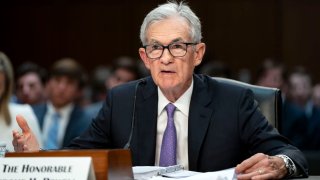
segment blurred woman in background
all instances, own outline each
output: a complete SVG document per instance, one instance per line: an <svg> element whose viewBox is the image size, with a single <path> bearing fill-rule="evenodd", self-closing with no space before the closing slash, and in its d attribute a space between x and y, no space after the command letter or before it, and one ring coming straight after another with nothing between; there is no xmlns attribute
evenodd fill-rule
<svg viewBox="0 0 320 180"><path fill-rule="evenodd" d="M10 99L12 94L14 78L13 77L13 71L11 63L8 57L4 53L0 51L0 142L6 143L7 151L14 151L12 144L12 130L20 128L15 120L17 115L21 114L25 115L28 120L29 126L34 132L38 139L42 139L38 122L34 113L29 105L21 105L10 103ZM42 148L42 142L40 142L41 146Z"/></svg>

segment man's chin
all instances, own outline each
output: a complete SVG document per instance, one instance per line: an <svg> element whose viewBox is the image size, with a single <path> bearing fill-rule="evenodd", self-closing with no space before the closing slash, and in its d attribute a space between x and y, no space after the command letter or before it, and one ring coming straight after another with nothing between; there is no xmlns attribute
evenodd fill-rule
<svg viewBox="0 0 320 180"><path fill-rule="evenodd" d="M177 84L171 83L163 83L159 85L160 89L163 91L175 91L179 89L179 86Z"/></svg>
<svg viewBox="0 0 320 180"><path fill-rule="evenodd" d="M57 102L52 104L57 108L60 108L65 106L70 103L66 102Z"/></svg>

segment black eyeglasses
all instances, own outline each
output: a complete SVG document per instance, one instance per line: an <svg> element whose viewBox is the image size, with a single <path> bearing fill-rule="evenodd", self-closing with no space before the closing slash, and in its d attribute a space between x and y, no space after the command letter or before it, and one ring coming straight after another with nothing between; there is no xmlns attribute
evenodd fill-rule
<svg viewBox="0 0 320 180"><path fill-rule="evenodd" d="M168 49L169 53L174 57L182 57L186 55L187 51L187 47L190 45L195 45L199 43L187 43L179 42L175 42L166 46L158 44L147 45L143 46L145 49L147 57L151 59L157 59L161 57L164 51L164 49Z"/></svg>

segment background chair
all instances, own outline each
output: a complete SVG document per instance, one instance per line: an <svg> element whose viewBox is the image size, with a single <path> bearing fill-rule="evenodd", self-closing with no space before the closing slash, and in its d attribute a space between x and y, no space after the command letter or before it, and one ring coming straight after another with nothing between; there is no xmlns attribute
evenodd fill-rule
<svg viewBox="0 0 320 180"><path fill-rule="evenodd" d="M214 77L212 78L215 79L220 82L230 84L236 85L250 89L253 91L255 99L258 103L259 107L270 123L281 133L282 106L282 102L281 93L279 89L275 88L271 88L253 85L230 79ZM320 156L319 151L303 151L304 154L309 164L309 175L315 175L319 176L320 174Z"/></svg>
<svg viewBox="0 0 320 180"><path fill-rule="evenodd" d="M253 85L246 83L230 79L217 77L212 78L220 82L239 86L247 88L253 91L255 100L257 101L260 109L263 114L272 125L280 131L281 129L280 124L282 116L282 103L281 92L279 89L259 86Z"/></svg>

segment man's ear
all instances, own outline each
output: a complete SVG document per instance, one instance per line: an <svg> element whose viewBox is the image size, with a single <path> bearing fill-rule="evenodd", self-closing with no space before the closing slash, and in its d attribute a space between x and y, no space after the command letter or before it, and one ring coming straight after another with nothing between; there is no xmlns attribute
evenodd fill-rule
<svg viewBox="0 0 320 180"><path fill-rule="evenodd" d="M139 48L139 54L141 59L144 63L145 67L148 69L150 69L150 62L147 57L146 54L145 49L143 48Z"/></svg>
<svg viewBox="0 0 320 180"><path fill-rule="evenodd" d="M194 66L198 66L202 61L205 51L206 47L205 43L200 43L196 45L195 55L194 62Z"/></svg>

